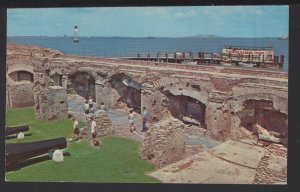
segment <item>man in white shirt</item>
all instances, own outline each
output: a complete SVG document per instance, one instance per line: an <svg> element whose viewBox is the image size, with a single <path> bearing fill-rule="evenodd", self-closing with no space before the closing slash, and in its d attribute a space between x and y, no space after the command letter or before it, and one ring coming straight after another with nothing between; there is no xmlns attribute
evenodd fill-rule
<svg viewBox="0 0 300 192"><path fill-rule="evenodd" d="M91 146L94 146L95 143L95 139L97 134L96 128L97 124L96 126L96 120L95 122L94 117L89 118L91 119L91 135L92 139L91 142Z"/></svg>
<svg viewBox="0 0 300 192"><path fill-rule="evenodd" d="M86 114L86 120L88 120L89 110L90 109L87 99L84 106L85 116Z"/></svg>

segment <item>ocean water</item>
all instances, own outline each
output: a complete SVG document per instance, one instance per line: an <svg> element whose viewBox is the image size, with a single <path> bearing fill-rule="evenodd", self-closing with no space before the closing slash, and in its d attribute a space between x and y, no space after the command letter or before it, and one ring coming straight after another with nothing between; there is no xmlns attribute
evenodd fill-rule
<svg viewBox="0 0 300 192"><path fill-rule="evenodd" d="M104 37L80 37L80 43L73 43L73 38L69 37L8 37L7 40L9 42L32 45L56 49L64 53L69 54L110 57L124 57L137 56L137 54L145 55L149 53L154 55L158 52L164 53L185 52L192 52L196 53L200 51L209 52L220 53L224 45L257 47L263 47L272 46L275 55L284 55L285 57L283 71L288 71L288 40L280 40L277 38L165 38L161 37L153 38L126 38L110 37L112 38Z"/></svg>

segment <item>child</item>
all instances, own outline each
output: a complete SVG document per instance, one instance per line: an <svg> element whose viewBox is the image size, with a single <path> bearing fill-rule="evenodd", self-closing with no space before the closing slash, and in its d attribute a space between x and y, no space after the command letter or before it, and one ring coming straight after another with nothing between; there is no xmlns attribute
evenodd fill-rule
<svg viewBox="0 0 300 192"><path fill-rule="evenodd" d="M136 127L134 125L130 125L130 131L133 135L136 131Z"/></svg>
<svg viewBox="0 0 300 192"><path fill-rule="evenodd" d="M72 139L70 140L73 140L74 136L77 140L78 138L80 142L82 139L80 135L80 132L79 123L75 117L72 118L73 122L73 126L72 137L71 135Z"/></svg>
<svg viewBox="0 0 300 192"><path fill-rule="evenodd" d="M101 102L100 110L103 111L105 111L105 107L104 102Z"/></svg>
<svg viewBox="0 0 300 192"><path fill-rule="evenodd" d="M134 125L134 117L133 110L130 110L130 113L128 117L130 126L130 132L133 133L136 129Z"/></svg>

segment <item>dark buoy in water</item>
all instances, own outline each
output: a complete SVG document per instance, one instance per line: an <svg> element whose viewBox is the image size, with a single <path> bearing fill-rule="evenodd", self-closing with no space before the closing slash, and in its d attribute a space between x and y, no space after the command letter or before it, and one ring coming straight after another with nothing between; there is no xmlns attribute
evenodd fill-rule
<svg viewBox="0 0 300 192"><path fill-rule="evenodd" d="M74 43L79 43L79 37L78 30L78 26L74 26Z"/></svg>

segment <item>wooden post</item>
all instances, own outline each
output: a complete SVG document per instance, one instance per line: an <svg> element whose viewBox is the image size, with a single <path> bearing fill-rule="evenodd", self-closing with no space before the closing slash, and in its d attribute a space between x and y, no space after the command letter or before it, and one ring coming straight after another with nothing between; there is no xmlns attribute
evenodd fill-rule
<svg viewBox="0 0 300 192"><path fill-rule="evenodd" d="M157 55L157 62L159 62L160 52L158 52Z"/></svg>
<svg viewBox="0 0 300 192"><path fill-rule="evenodd" d="M198 63L201 63L201 52L198 52Z"/></svg>
<svg viewBox="0 0 300 192"><path fill-rule="evenodd" d="M174 58L176 64L177 62L177 57L176 53L174 53Z"/></svg>
<svg viewBox="0 0 300 192"><path fill-rule="evenodd" d="M284 55L280 55L280 60L279 64L280 62L280 67L283 67L284 63Z"/></svg>
<svg viewBox="0 0 300 192"><path fill-rule="evenodd" d="M201 52L201 58L203 64L204 62L204 52Z"/></svg>
<svg viewBox="0 0 300 192"><path fill-rule="evenodd" d="M278 65L278 60L279 60L278 56L274 56L274 62L275 66Z"/></svg>
<svg viewBox="0 0 300 192"><path fill-rule="evenodd" d="M168 64L168 53L166 53L166 61Z"/></svg>
<svg viewBox="0 0 300 192"><path fill-rule="evenodd" d="M147 57L148 62L150 59L150 54L148 52Z"/></svg>
<svg viewBox="0 0 300 192"><path fill-rule="evenodd" d="M211 52L212 62L210 63L214 64L214 54L212 53Z"/></svg>
<svg viewBox="0 0 300 192"><path fill-rule="evenodd" d="M253 54L251 54L251 64L253 64Z"/></svg>
<svg viewBox="0 0 300 192"><path fill-rule="evenodd" d="M193 61L193 53L191 51L190 54L191 61Z"/></svg>

